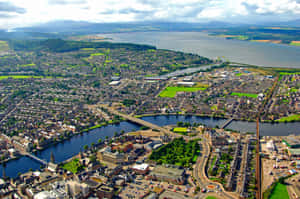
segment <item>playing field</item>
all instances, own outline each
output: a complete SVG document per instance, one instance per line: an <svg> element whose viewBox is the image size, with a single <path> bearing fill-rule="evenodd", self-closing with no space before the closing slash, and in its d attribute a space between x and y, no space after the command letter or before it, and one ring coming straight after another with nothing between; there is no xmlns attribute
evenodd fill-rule
<svg viewBox="0 0 300 199"><path fill-rule="evenodd" d="M161 97L168 97L172 98L175 97L177 92L195 92L201 90L206 90L206 88L198 87L167 87L166 89L162 91L159 95Z"/></svg>
<svg viewBox="0 0 300 199"><path fill-rule="evenodd" d="M242 93L232 92L231 95L233 96L237 96L242 97L242 96L254 98L257 98L258 95L256 94L246 93Z"/></svg>
<svg viewBox="0 0 300 199"><path fill-rule="evenodd" d="M284 184L278 183L275 187L269 199L289 199L289 195L286 187Z"/></svg>
<svg viewBox="0 0 300 199"><path fill-rule="evenodd" d="M18 75L10 75L6 76L0 76L0 80L9 78L18 79L34 78L44 78L44 76L32 76Z"/></svg>
<svg viewBox="0 0 300 199"><path fill-rule="evenodd" d="M186 133L187 132L187 128L183 127L177 127L173 129L174 132L181 133Z"/></svg>

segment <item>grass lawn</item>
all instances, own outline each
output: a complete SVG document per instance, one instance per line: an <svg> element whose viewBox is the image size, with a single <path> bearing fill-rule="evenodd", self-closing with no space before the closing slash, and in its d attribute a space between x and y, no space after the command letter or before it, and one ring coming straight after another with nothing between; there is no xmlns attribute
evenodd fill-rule
<svg viewBox="0 0 300 199"><path fill-rule="evenodd" d="M19 79L34 78L46 78L43 76L34 76L20 75L10 75L6 76L0 76L0 80L10 78ZM45 77L48 78L50 77Z"/></svg>
<svg viewBox="0 0 300 199"><path fill-rule="evenodd" d="M212 107L211 105L211 110L215 111L219 110L218 109L217 105L213 105Z"/></svg>
<svg viewBox="0 0 300 199"><path fill-rule="evenodd" d="M35 64L33 63L30 64L18 65L20 67L26 67L35 66Z"/></svg>
<svg viewBox="0 0 300 199"><path fill-rule="evenodd" d="M217 199L217 198L212 196L208 196L208 197L205 198L207 199Z"/></svg>
<svg viewBox="0 0 300 199"><path fill-rule="evenodd" d="M1 51L5 51L9 50L9 47L6 41L1 41L0 39L0 53Z"/></svg>
<svg viewBox="0 0 300 199"><path fill-rule="evenodd" d="M233 96L237 96L241 97L244 96L253 98L257 98L258 94L244 93L240 93L232 92L231 95Z"/></svg>
<svg viewBox="0 0 300 199"><path fill-rule="evenodd" d="M93 53L89 56L91 57L98 56L104 56L104 54L102 53Z"/></svg>
<svg viewBox="0 0 300 199"><path fill-rule="evenodd" d="M286 185L279 183L275 186L275 187L272 193L271 194L269 199L289 199L289 195L287 190Z"/></svg>
<svg viewBox="0 0 300 199"><path fill-rule="evenodd" d="M242 73L236 73L235 76L242 76Z"/></svg>
<svg viewBox="0 0 300 199"><path fill-rule="evenodd" d="M83 165L80 164L78 159L75 159L63 165L62 168L71 172L75 174L76 173L80 171L84 168Z"/></svg>
<svg viewBox="0 0 300 199"><path fill-rule="evenodd" d="M280 72L280 75L299 75L300 73L300 72Z"/></svg>
<svg viewBox="0 0 300 199"><path fill-rule="evenodd" d="M166 89L162 91L159 95L161 97L168 97L172 98L175 97L177 92L195 92L201 90L206 90L206 88L198 87L167 87Z"/></svg>
<svg viewBox="0 0 300 199"><path fill-rule="evenodd" d="M194 156L192 161L195 163L197 160L198 156L196 155Z"/></svg>
<svg viewBox="0 0 300 199"><path fill-rule="evenodd" d="M187 128L181 127L177 127L173 129L173 132L180 133L186 133L187 132Z"/></svg>
<svg viewBox="0 0 300 199"><path fill-rule="evenodd" d="M291 87L290 92L298 92L298 89L294 88L292 88Z"/></svg>
<svg viewBox="0 0 300 199"><path fill-rule="evenodd" d="M300 114L293 114L295 115L286 116L288 117L283 117L277 120L277 121L282 122L287 122L296 121L300 121Z"/></svg>
<svg viewBox="0 0 300 199"><path fill-rule="evenodd" d="M300 41L293 41L289 44L295 46L300 46Z"/></svg>
<svg viewBox="0 0 300 199"><path fill-rule="evenodd" d="M88 51L97 50L94 48L82 48L79 50Z"/></svg>

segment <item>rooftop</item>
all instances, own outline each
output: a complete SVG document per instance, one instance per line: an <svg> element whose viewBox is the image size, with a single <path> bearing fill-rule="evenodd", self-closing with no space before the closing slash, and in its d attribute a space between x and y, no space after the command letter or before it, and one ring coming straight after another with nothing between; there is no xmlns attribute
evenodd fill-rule
<svg viewBox="0 0 300 199"><path fill-rule="evenodd" d="M132 168L134 169L141 170L145 170L150 166L148 164L144 163L142 164L135 164Z"/></svg>
<svg viewBox="0 0 300 199"><path fill-rule="evenodd" d="M174 176L182 176L184 174L184 170L182 169L175 168L173 167L157 166L156 166L151 173L155 175L159 175Z"/></svg>

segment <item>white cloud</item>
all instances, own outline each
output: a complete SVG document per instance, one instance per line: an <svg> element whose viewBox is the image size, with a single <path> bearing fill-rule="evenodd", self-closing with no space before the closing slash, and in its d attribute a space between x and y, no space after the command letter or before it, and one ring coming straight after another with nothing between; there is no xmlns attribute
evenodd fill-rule
<svg viewBox="0 0 300 199"><path fill-rule="evenodd" d="M107 0L16 0L0 0L0 5L6 5L6 10L0 8L0 28L9 28L33 25L33 24L42 23L54 20L75 20L95 22L122 22L131 21L154 20L172 21L199 22L210 20L217 20L238 21L242 19L249 21L268 19L279 20L283 19L290 20L300 18L300 3L295 0L201 0Z"/></svg>

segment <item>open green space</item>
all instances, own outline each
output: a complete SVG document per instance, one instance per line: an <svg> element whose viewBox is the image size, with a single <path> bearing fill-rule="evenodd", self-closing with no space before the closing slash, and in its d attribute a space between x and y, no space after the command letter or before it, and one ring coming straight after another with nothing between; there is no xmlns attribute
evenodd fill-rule
<svg viewBox="0 0 300 199"><path fill-rule="evenodd" d="M240 73L236 73L235 76L242 76L244 74Z"/></svg>
<svg viewBox="0 0 300 199"><path fill-rule="evenodd" d="M289 199L289 195L287 190L286 185L285 185L281 183L277 183L269 198L270 199Z"/></svg>
<svg viewBox="0 0 300 199"><path fill-rule="evenodd" d="M297 42L293 41L289 44L295 46L300 46L300 42Z"/></svg>
<svg viewBox="0 0 300 199"><path fill-rule="evenodd" d="M91 57L98 56L104 56L104 54L102 53L93 53L89 56Z"/></svg>
<svg viewBox="0 0 300 199"><path fill-rule="evenodd" d="M7 42L5 41L0 40L0 53L1 51L5 51L9 50L9 47Z"/></svg>
<svg viewBox="0 0 300 199"><path fill-rule="evenodd" d="M173 129L173 132L178 133L186 133L187 132L187 128L183 127L177 127Z"/></svg>
<svg viewBox="0 0 300 199"><path fill-rule="evenodd" d="M286 116L288 117L283 117L275 121L282 122L287 122L296 121L300 121L300 114L293 114L295 115Z"/></svg>
<svg viewBox="0 0 300 199"><path fill-rule="evenodd" d="M258 94L247 93L243 93L233 92L230 94L233 96L243 97L242 96L254 98L257 98Z"/></svg>
<svg viewBox="0 0 300 199"><path fill-rule="evenodd" d="M77 158L63 165L62 168L71 172L75 174L85 168L84 167L84 166L80 164L79 160Z"/></svg>
<svg viewBox="0 0 300 199"><path fill-rule="evenodd" d="M167 87L166 89L162 91L159 95L161 97L168 97L172 98L175 97L177 92L195 92L201 90L202 90L202 91L207 89L208 88L198 87Z"/></svg>
<svg viewBox="0 0 300 199"><path fill-rule="evenodd" d="M88 51L92 51L97 49L94 48L82 48L79 50Z"/></svg>
<svg viewBox="0 0 300 199"><path fill-rule="evenodd" d="M0 80L10 78L19 79L34 78L45 78L45 77L46 76L36 76L22 75L8 75L6 76L0 76ZM48 78L50 77L46 77L47 78Z"/></svg>
<svg viewBox="0 0 300 199"><path fill-rule="evenodd" d="M298 89L294 88L292 88L291 87L290 92L298 92Z"/></svg>
<svg viewBox="0 0 300 199"><path fill-rule="evenodd" d="M215 197L211 196L207 196L206 199L218 199Z"/></svg>
<svg viewBox="0 0 300 199"><path fill-rule="evenodd" d="M280 72L280 75L299 75L300 73L300 72Z"/></svg>
<svg viewBox="0 0 300 199"><path fill-rule="evenodd" d="M191 140L187 142L181 137L182 138L177 138L175 139L171 142L161 147L157 150L153 151L151 155L150 156L150 160L154 160L155 161L159 164L170 164L187 167L190 167L192 163L196 162L195 156L199 155L196 151L200 149L199 145L196 140Z"/></svg>
<svg viewBox="0 0 300 199"><path fill-rule="evenodd" d="M36 66L36 64L32 63L30 64L18 65L21 67L25 67Z"/></svg>

